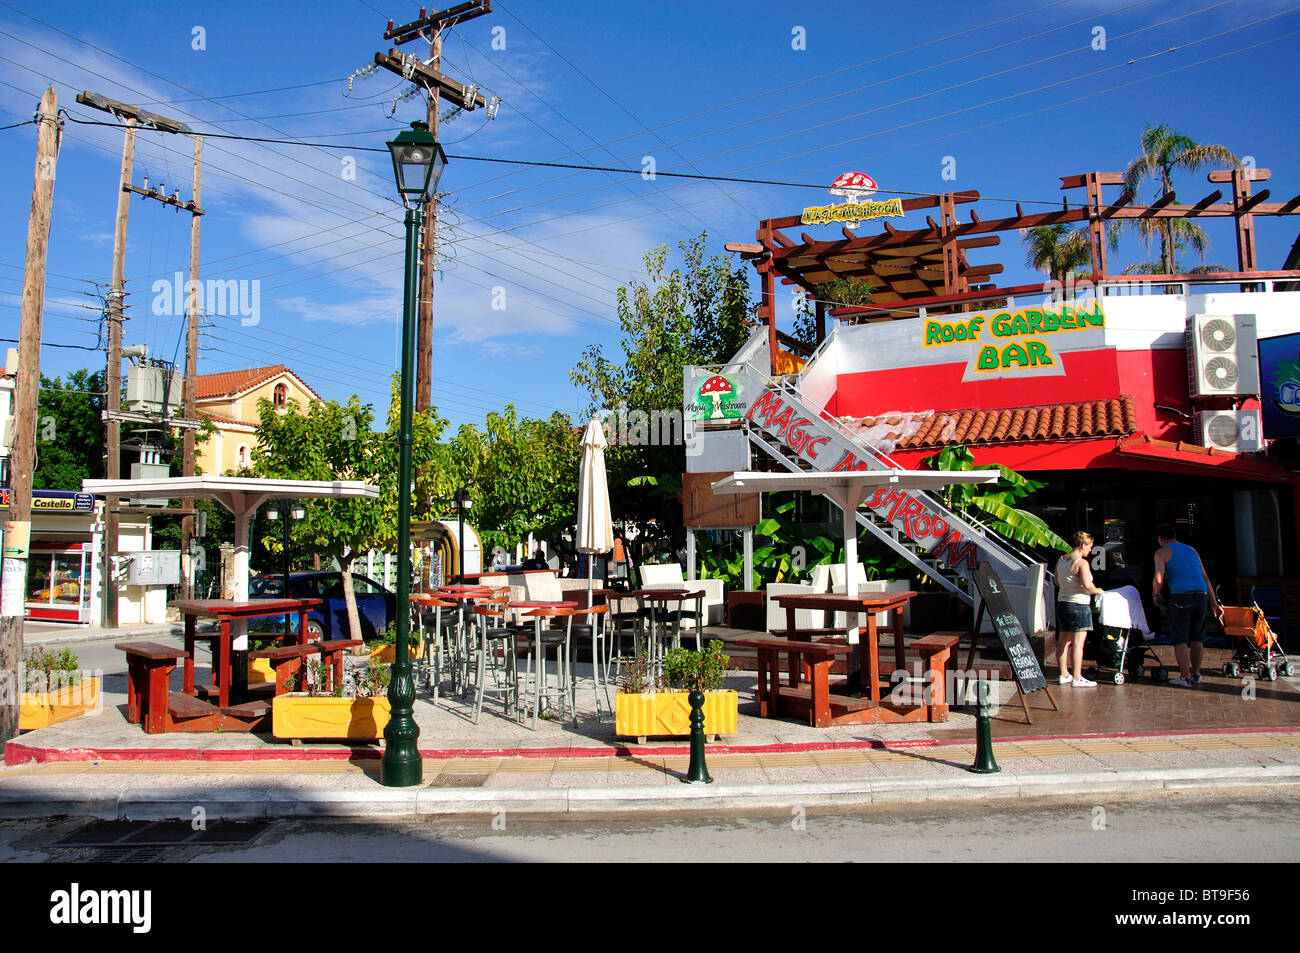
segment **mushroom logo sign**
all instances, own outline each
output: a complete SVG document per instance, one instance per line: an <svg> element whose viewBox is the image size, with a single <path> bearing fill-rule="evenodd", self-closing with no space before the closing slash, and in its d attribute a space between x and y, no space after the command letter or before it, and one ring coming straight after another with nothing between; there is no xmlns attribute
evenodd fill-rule
<svg viewBox="0 0 1300 953"><path fill-rule="evenodd" d="M697 392L701 403L709 408L708 419L720 419L741 416L741 412L731 399L735 394L736 390L733 384L723 375L715 375L707 379Z"/></svg>
<svg viewBox="0 0 1300 953"><path fill-rule="evenodd" d="M835 179L828 190L831 195L842 196L847 200L844 204L804 208L801 218L801 224L824 224L841 221L848 229L855 229L865 220L883 217L903 217L901 198L884 201L866 201L879 188L873 178L861 172L846 172Z"/></svg>

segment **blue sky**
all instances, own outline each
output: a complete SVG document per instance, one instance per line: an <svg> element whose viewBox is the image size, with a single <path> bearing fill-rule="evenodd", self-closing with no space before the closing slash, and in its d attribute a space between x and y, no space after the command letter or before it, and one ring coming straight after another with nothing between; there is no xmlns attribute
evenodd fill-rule
<svg viewBox="0 0 1300 953"><path fill-rule="evenodd" d="M982 218L1060 203L1059 176L1094 170L1120 171L1137 150L1144 125L1164 122L1202 142L1220 143L1270 169L1273 201L1300 193L1294 55L1300 43L1300 6L1260 0L1000 0L986 3L870 4L544 2L509 0L451 33L444 47L444 71L504 100L497 120L465 112L442 125L441 140L451 154L564 162L688 172L825 184L849 169L874 176L880 195L978 188ZM386 71L346 81L384 48L385 19L413 20L419 4L386 0L158 4L0 2L0 125L28 120L47 82L73 118L108 119L74 102L84 88L179 119L198 131L331 143L316 147L205 139L201 278L260 283L258 324L214 314L202 340L201 372L285 362L329 399L357 394L383 414L395 358L401 306L401 216L387 153L368 152L425 111L421 100L392 101L408 87ZM726 241L752 241L757 221L831 200L821 189L685 181L452 160L445 174L444 256L435 290L434 403L454 427L514 401L522 414L577 413L587 404L566 375L590 342L617 353L616 288L639 275L645 249L707 230L715 251ZM95 346L100 292L110 279L121 131L70 122L63 129L50 250L44 341ZM131 208L126 270L131 296L125 343L148 343L152 355L171 359L181 341L183 319L154 312L152 284L188 267L189 216L137 199ZM15 337L36 133L23 125L0 133L0 163L13 187L0 194L0 337ZM191 196L189 139L150 132L139 135L134 177ZM1300 226L1291 218L1257 218L1258 259L1264 267L1279 268ZM1032 279L1013 235L999 247L972 252L972 261L1003 263L1005 285ZM51 376L103 360L93 351L44 348L41 371ZM1213 242L1209 260L1236 266L1231 224L1202 220ZM1178 179L1180 201L1195 201L1212 189L1201 174ZM1147 256L1128 242L1121 261Z"/></svg>

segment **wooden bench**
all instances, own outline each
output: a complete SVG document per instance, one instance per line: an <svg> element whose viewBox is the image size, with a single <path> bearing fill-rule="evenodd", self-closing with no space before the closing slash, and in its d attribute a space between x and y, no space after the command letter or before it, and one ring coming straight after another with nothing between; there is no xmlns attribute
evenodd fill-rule
<svg viewBox="0 0 1300 953"><path fill-rule="evenodd" d="M343 670L343 658L346 651L365 644L363 640L357 639L334 639L314 643L320 652L324 662L331 673L332 680L330 688L342 684Z"/></svg>
<svg viewBox="0 0 1300 953"><path fill-rule="evenodd" d="M305 685L306 658L319 653L319 643L309 643L302 645L294 645L249 652L249 659L263 658L269 660L275 675L275 685L274 694L278 696L293 690L302 690Z"/></svg>
<svg viewBox="0 0 1300 953"><path fill-rule="evenodd" d="M120 642L114 646L126 653L128 665L128 698L127 721L132 724L141 724L145 733L165 733L168 729L168 709L170 690L170 676L180 659L187 658L184 650L153 642Z"/></svg>
<svg viewBox="0 0 1300 953"><path fill-rule="evenodd" d="M758 700L760 717L773 717L781 712L782 688L780 681L780 654L786 653L790 660L791 689L800 687L798 670L802 667L810 682L811 692L808 710L809 724L815 727L828 727L832 724L829 691L830 668L837 658L851 654L853 647L845 643L798 641L776 637L737 640L734 644L755 649L758 657Z"/></svg>
<svg viewBox="0 0 1300 953"><path fill-rule="evenodd" d="M927 713L929 722L947 721L950 706L946 695L947 677L954 650L962 637L960 632L938 632L923 637L913 642L909 647L917 652L924 662Z"/></svg>

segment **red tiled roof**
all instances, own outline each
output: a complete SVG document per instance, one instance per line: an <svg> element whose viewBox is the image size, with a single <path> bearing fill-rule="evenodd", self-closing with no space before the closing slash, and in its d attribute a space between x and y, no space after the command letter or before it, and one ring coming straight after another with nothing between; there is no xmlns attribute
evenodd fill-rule
<svg viewBox="0 0 1300 953"><path fill-rule="evenodd" d="M1112 400L1062 403L1038 406L988 410L937 411L924 420L919 430L897 441L896 449L928 448L956 444L977 445L997 442L1095 438L1130 435L1137 430L1136 409L1130 396L1124 395ZM902 424L891 416L863 419L859 427L867 428L880 424Z"/></svg>
<svg viewBox="0 0 1300 953"><path fill-rule="evenodd" d="M196 399L201 400L223 397L231 397L255 387L283 373L289 373L309 392L319 400L319 396L300 376L283 364L272 366L221 372L212 374L198 375L196 386Z"/></svg>
<svg viewBox="0 0 1300 953"><path fill-rule="evenodd" d="M248 422L222 416L207 414L203 415L217 424L222 424L233 425L255 429L258 425L257 422Z"/></svg>

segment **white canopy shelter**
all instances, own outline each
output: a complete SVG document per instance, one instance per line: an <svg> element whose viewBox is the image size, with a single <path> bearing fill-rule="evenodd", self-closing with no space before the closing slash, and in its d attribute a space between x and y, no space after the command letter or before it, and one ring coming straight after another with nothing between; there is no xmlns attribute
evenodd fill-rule
<svg viewBox="0 0 1300 953"><path fill-rule="evenodd" d="M927 491L955 484L984 484L997 482L1001 475L998 470L950 471L880 469L859 471L782 473L749 471L738 471L711 484L715 493L726 494L791 491L806 491L826 494L842 511L846 571L846 595L857 596L857 579L852 567L858 562L857 545L856 511L864 498L866 490L881 487Z"/></svg>
<svg viewBox="0 0 1300 953"><path fill-rule="evenodd" d="M259 505L271 499L341 498L376 499L380 490L361 481L312 481L203 475L199 476L136 480L115 480L99 479L83 480L83 492L101 496L130 496L177 499L213 499L234 515L234 599L239 602L248 600L250 518ZM246 649L245 623L238 621L234 649Z"/></svg>

